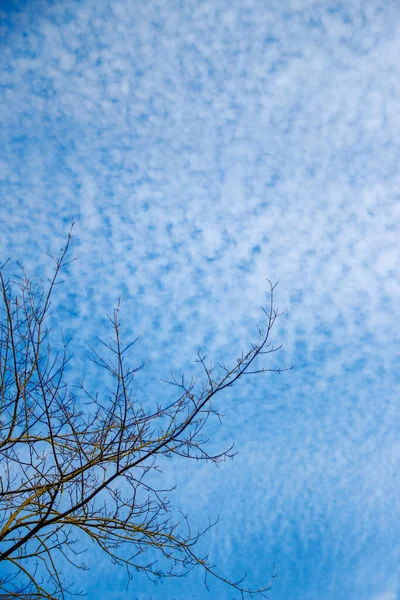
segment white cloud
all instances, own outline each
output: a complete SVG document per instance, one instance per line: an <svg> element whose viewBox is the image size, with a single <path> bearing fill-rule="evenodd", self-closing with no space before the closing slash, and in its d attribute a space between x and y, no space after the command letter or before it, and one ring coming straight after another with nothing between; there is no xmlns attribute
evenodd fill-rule
<svg viewBox="0 0 400 600"><path fill-rule="evenodd" d="M200 2L102 3L86 0L73 12L67 2L28 7L12 15L0 56L3 73L0 166L3 204L0 254L22 259L32 271L40 271L45 252L60 249L72 216L77 221L72 252L79 256L58 296L65 305L72 289L76 308L62 317L63 325L74 331L78 346L105 330L102 318L122 294L127 335L146 330L141 348L145 357L153 355L156 375L185 366L204 345L210 355L236 355L261 315L258 307L266 301L266 277L279 281L277 305L289 313L279 324L275 339L284 343L283 364L297 363L297 371L278 383L274 380L244 384L231 410L226 399L227 426L217 434L238 439L242 453L254 463L238 460L230 470L220 470L204 492L202 469L190 484L192 502L201 489L207 499L219 494L221 476L231 499L256 482L250 515L242 506L225 509L241 523L238 531L263 538L256 523L275 528L286 544L268 550L301 571L291 554L312 547L312 537L328 540L324 555L334 573L358 549L357 572L364 574L363 561L375 535L389 556L381 572L397 569L387 529L399 520L399 507L392 489L398 461L398 388L399 236L399 14L395 3L355 0L342 8L325 1L258 2ZM310 557L303 583L304 597L317 599ZM350 597L368 597L360 580L354 588L348 573L343 575ZM239 547L239 534L222 543L229 560ZM337 598L338 589L325 573L325 597ZM274 598L287 597L292 580ZM314 558L316 569L328 564ZM234 473L239 485L229 481L229 473Z"/></svg>

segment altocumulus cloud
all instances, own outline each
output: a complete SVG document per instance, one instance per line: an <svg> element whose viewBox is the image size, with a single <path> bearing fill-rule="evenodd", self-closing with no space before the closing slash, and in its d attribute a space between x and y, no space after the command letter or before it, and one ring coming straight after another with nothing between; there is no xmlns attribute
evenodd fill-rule
<svg viewBox="0 0 400 600"><path fill-rule="evenodd" d="M105 328L103 317L122 295L126 336L145 331L139 351L150 360L151 392L163 393L156 380L173 369L186 368L200 347L213 356L234 357L254 333L267 292L265 277L279 281L277 304L288 311L276 330L275 339L285 347L278 359L283 365L295 363L297 370L283 377L249 380L220 400L227 418L214 435L237 442L238 458L215 472L204 466L177 474L167 469L165 480L182 482L176 501L202 522L209 513L222 519L208 539L211 555L231 576L247 570L252 581L267 578L274 561L280 572L270 596L276 600L335 598L391 600L399 597L399 339L397 317L400 303L399 258L400 11L397 2L370 0L343 2L296 0L280 2L203 0L132 2L127 0L32 2L3 2L0 11L1 110L0 114L1 258L20 258L31 272L40 274L46 251L57 252L63 243L71 216L77 221L73 251L78 257L57 294L64 309L59 319L81 349ZM209 597L196 575L189 579L154 588L139 580L134 589L140 599ZM107 586L110 599L123 597L124 582L103 564L108 582L93 568L91 580ZM212 590L220 598L231 598L231 593L215 584ZM88 597L99 594L94 583Z"/></svg>

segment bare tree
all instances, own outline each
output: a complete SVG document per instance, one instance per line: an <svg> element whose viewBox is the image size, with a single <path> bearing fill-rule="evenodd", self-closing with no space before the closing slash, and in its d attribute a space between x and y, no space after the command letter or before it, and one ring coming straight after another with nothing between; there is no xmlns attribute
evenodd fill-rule
<svg viewBox="0 0 400 600"><path fill-rule="evenodd" d="M58 351L51 350L48 320L52 298L62 270L69 262L67 255L71 240L72 226L66 245L55 264L54 276L45 284L34 285L21 265L18 277L6 279L3 266L0 273L0 291L2 299L0 342L0 529L0 591L8 598L64 598L74 591L65 582L61 567L67 563L81 569L87 568L79 555L86 537L98 545L115 563L126 567L129 581L137 570L154 579L182 576L198 565L204 570L206 585L208 575L215 576L242 594L264 594L270 587L271 581L258 589L248 589L242 581L232 581L222 576L206 557L196 554L196 543L211 525L199 533L192 533L188 517L174 510L169 499L171 490L162 490L155 486L156 474L164 457L181 457L218 463L233 454L232 447L215 454L208 453L205 427L211 414L219 415L213 402L215 395L233 386L242 376L280 370L256 366L256 359L278 351L268 340L279 312L274 308L274 286L270 284L270 301L264 329L259 329L259 339L229 367L219 364L215 366L199 353L197 361L204 374L204 382L172 377L170 382L177 390L176 400L166 405L159 402L150 410L138 401L133 392L134 378L143 365L131 366L126 357L136 340L126 345L122 342L118 306L110 318L113 334L112 342L100 342L92 357L95 367L106 371L113 384L111 392L91 394L82 382L76 396L64 380L69 357L66 341Z"/></svg>

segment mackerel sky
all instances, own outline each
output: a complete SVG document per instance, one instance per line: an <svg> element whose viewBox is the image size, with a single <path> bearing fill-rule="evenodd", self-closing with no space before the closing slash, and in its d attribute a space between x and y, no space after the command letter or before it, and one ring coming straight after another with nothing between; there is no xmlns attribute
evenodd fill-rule
<svg viewBox="0 0 400 600"><path fill-rule="evenodd" d="M164 472L165 483L178 483L173 504L190 514L196 528L219 516L219 522L203 543L221 572L235 579L246 573L249 585L267 582L274 562L279 573L270 594L271 600L400 600L400 398L399 394L400 220L400 3L388 0L183 0L45 0L0 2L0 259L20 260L35 278L52 268L46 252L57 254L65 241L72 217L76 221L71 254L77 257L55 295L53 320L73 338L74 359L70 382L85 374L85 347L108 334L106 318L121 296L125 339L143 334L131 357L148 363L138 379L138 397L147 403L160 401L172 391L159 381L170 373L193 372L197 350L230 364L256 336L268 298L268 279L279 282L275 295L278 308L286 311L274 328L274 342L284 347L266 366L295 366L289 373L248 378L219 398L224 424L210 424L210 434L216 447L235 441L237 458L219 466L168 462ZM211 581L208 593L200 572L155 587L139 574L125 592L125 572L111 565L89 545L86 560L92 571L70 576L88 591L88 599L232 599L233 591ZM101 390L101 380L89 375L92 384Z"/></svg>

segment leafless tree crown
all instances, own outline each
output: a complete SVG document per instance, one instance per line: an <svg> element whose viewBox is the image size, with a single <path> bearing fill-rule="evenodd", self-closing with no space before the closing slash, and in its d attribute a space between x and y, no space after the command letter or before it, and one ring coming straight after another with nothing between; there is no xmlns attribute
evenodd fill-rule
<svg viewBox="0 0 400 600"><path fill-rule="evenodd" d="M109 318L113 333L112 341L100 341L91 358L96 367L107 372L113 383L112 392L92 394L82 382L76 392L66 382L65 372L69 357L67 341L56 351L51 348L48 321L52 298L62 270L69 262L67 255L71 239L72 227L66 245L59 258L54 259L54 274L50 280L34 285L21 266L17 277L6 279L4 264L0 273L1 316L0 351L0 589L4 597L59 599L80 591L67 586L62 566L72 565L79 569L87 569L82 551L86 537L97 545L117 564L125 566L129 580L139 571L154 579L182 576L198 565L204 570L207 586L207 576L211 575L225 582L241 594L264 596L272 581L254 590L246 587L243 581L232 581L222 576L206 557L196 554L196 543L212 524L199 533L191 530L188 516L173 510L169 497L169 491L154 486L155 477L150 475L158 471L164 457L178 456L217 463L234 454L231 447L217 454L208 454L205 431L207 421L211 414L219 415L213 398L246 375L281 371L257 366L257 359L279 350L270 343L270 333L279 314L274 307L274 286L270 284L270 301L264 329L260 328L258 341L239 357L233 366L214 365L201 354L196 357L204 376L202 383L172 376L170 382L177 390L176 399L167 405L158 402L148 411L133 393L134 379L143 365L131 366L128 361L129 351L137 340L125 345L122 340L118 306Z"/></svg>

